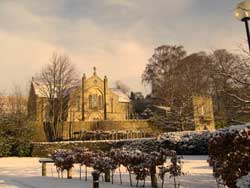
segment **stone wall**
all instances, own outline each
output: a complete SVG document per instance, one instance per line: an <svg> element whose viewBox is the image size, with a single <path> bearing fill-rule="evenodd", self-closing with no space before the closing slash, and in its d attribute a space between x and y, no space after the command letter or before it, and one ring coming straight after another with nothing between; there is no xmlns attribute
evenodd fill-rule
<svg viewBox="0 0 250 188"><path fill-rule="evenodd" d="M47 141L47 140L44 128L43 123L38 121L31 121L30 120L29 125L34 131L34 132L33 136L32 141L37 142L42 142Z"/></svg>
<svg viewBox="0 0 250 188"><path fill-rule="evenodd" d="M160 131L154 128L153 124L149 121L145 120L126 120L124 121L92 121L72 122L65 122L63 128L63 139L65 140L69 140L71 135L75 132L84 131L117 131L143 131L147 134L153 134L157 135ZM35 130L35 135L33 141L38 142L42 142L47 141L42 122L32 122L33 126Z"/></svg>

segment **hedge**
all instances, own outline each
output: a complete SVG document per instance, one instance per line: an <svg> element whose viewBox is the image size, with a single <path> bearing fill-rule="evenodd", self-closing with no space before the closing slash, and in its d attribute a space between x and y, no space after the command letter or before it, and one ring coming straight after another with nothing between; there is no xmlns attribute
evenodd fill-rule
<svg viewBox="0 0 250 188"><path fill-rule="evenodd" d="M126 140L108 141L74 141L52 142L39 142L33 143L31 155L35 157L45 157L49 154L53 152L57 149L70 149L78 147L84 147L88 148L92 150L97 150L108 151L112 148L120 148L122 147L134 149L139 149L146 152L155 151L159 150L159 148L174 150L176 151L178 155L208 155L208 140L212 137L212 133L208 131L199 131L201 132L193 131L185 131L183 132L175 132L165 133L157 138L137 139Z"/></svg>

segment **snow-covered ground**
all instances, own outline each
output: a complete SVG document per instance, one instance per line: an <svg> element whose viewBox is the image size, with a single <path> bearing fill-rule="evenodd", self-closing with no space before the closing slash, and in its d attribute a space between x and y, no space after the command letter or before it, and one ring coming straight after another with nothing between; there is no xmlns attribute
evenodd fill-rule
<svg viewBox="0 0 250 188"><path fill-rule="evenodd" d="M91 169L89 169L88 178L88 182L84 181L84 177L79 181L79 166L75 165L73 172L73 179L70 180L66 179L58 179L55 167L51 164L47 165L47 177L41 177L41 164L38 162L39 158L20 158L13 157L9 158L0 158L0 188L92 188L92 184ZM183 169L186 175L178 179L183 187L188 188L217 188L214 178L212 176L212 171L206 161L208 156L184 156L184 162ZM102 182L102 178L100 178L100 188L124 188L129 187L128 175L125 169L122 169L123 185L119 185L119 177L118 173L115 174L114 179L114 184ZM165 187L173 187L173 180L166 178L165 183L166 181ZM150 187L150 179L148 178L146 182L146 187ZM133 184L135 185L137 181L133 180ZM84 176L84 172L82 172L82 176ZM66 178L66 172L64 176ZM84 170L84 166L82 169ZM160 186L160 179L159 184Z"/></svg>

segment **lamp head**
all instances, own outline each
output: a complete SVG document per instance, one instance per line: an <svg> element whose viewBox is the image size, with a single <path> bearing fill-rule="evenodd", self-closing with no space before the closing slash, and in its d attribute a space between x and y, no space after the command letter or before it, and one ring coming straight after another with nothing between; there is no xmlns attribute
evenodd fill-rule
<svg viewBox="0 0 250 188"><path fill-rule="evenodd" d="M249 20L250 18L250 0L246 0L238 4L235 10L234 11L234 15L236 18L237 19L241 21Z"/></svg>

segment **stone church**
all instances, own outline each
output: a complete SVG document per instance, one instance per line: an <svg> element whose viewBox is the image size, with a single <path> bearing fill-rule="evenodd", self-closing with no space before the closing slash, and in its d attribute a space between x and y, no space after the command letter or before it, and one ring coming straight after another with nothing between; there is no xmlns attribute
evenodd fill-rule
<svg viewBox="0 0 250 188"><path fill-rule="evenodd" d="M98 76L96 72L96 68L94 67L93 75L87 78L84 73L81 82L78 86L71 88L69 92L69 106L66 119L69 122L83 121L108 120L125 120L129 119L132 110L129 97L122 91L118 89L110 88L108 80L105 75L103 79ZM46 121L46 98L41 91L43 86L36 81L33 80L31 84L28 109L33 115L37 121Z"/></svg>
<svg viewBox="0 0 250 188"><path fill-rule="evenodd" d="M118 89L110 88L107 76L102 77L104 78L99 77L94 66L93 74L89 77L86 77L84 73L81 80L76 86L72 86L67 92L67 110L64 119L65 120L64 127L64 138L69 139L71 138L71 134L76 132L100 130L105 131L130 131L139 132L144 131L149 135L155 132L161 132L161 129L157 130L154 127L153 123L147 119L131 119L132 116L133 118L135 106L134 101L131 101L127 94ZM36 80L32 80L28 102L28 113L33 120L37 122L38 127L40 127L38 132L42 132L46 123L49 119L48 112L48 99L44 94L45 87ZM212 130L215 128L213 112L212 98L205 96L194 96L192 100L193 102L192 106L193 112L193 122L191 126L185 127L181 130ZM160 109L167 115L170 109L165 107Z"/></svg>

